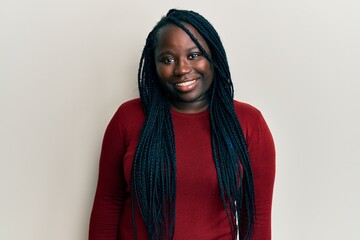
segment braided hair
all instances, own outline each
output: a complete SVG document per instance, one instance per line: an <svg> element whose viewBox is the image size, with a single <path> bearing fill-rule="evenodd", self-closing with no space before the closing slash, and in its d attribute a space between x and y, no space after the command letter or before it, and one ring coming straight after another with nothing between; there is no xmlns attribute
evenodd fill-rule
<svg viewBox="0 0 360 240"><path fill-rule="evenodd" d="M211 141L214 161L216 169L220 194L229 223L233 240L239 235L239 239L250 239L252 235L255 215L254 186L248 151L243 132L234 109L234 91L226 54L219 36L215 29L204 17L193 11L171 9L158 23L149 34L141 56L138 73L138 86L143 109L145 114L145 120L140 135L134 159L131 175L131 199L134 233L136 238L135 203L143 219L149 239L173 239L175 226L176 171L176 159L174 133L169 100L160 85L155 67L154 52L157 42L157 32L167 24L174 24L183 29L196 44L204 55L214 67L214 77L210 92L210 100L209 105L211 132ZM191 25L203 36L211 51L211 55L205 51L203 47L190 31L182 23L187 23Z"/></svg>

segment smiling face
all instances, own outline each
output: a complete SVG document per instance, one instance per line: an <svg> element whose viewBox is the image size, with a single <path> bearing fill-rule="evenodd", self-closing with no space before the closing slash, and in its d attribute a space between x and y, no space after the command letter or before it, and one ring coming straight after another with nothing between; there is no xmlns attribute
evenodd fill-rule
<svg viewBox="0 0 360 240"><path fill-rule="evenodd" d="M168 95L173 108L180 112L191 113L200 112L207 108L209 101L209 96L208 92L213 81L213 68L211 64L205 57L201 51L186 32L177 26L172 24L168 24L161 28L157 34L157 42L154 53L156 69L159 80L163 88ZM184 23L184 25L195 37L208 54L211 56L210 50L204 39L194 27L188 24Z"/></svg>

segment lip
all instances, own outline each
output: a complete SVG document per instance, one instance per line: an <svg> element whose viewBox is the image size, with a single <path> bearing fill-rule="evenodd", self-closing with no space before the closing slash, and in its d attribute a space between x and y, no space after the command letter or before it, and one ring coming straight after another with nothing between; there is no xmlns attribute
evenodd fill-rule
<svg viewBox="0 0 360 240"><path fill-rule="evenodd" d="M197 83L200 79L200 77L196 78L188 79L185 80L179 81L174 82L173 84L176 89L180 91L185 92L189 91L196 87Z"/></svg>

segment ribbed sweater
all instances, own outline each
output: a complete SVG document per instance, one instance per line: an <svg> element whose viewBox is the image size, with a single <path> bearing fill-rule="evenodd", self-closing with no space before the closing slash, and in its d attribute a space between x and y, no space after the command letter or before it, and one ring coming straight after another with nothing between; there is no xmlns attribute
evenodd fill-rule
<svg viewBox="0 0 360 240"><path fill-rule="evenodd" d="M220 196L217 177L212 153L209 114L208 110L194 114L186 114L171 110L174 129L176 148L176 205L175 234L174 239L179 240L197 239L195 240L231 239L230 226ZM131 213L130 178L131 170L140 132L145 119L144 113L141 107L140 99L135 99L122 104L118 109L108 125L104 136L100 158L98 183L90 221L89 240L130 240L134 239L133 227ZM234 101L235 110L243 131L248 148L254 181L256 213L253 240L266 240L271 239L271 210L275 171L275 151L273 138L267 125L260 111L248 104ZM139 212L136 210L137 235L139 240L148 239L144 225Z"/></svg>

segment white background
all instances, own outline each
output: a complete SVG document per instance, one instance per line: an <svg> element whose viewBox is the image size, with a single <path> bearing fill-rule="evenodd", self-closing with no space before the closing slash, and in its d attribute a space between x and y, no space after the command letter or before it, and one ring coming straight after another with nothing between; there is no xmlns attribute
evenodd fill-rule
<svg viewBox="0 0 360 240"><path fill-rule="evenodd" d="M221 36L228 55L238 100L250 103L262 111L273 133L277 149L277 171L273 210L273 240L335 239L360 240L360 210L360 112L360 2L356 0L312 0L290 1L283 0L193 1L181 1L61 0L1 0L0 7L0 240L75 240L87 238L88 224L97 178L98 159L104 130L113 113L122 102L137 96L136 76L139 59L147 34L168 9L174 7L196 10L211 21Z"/></svg>

